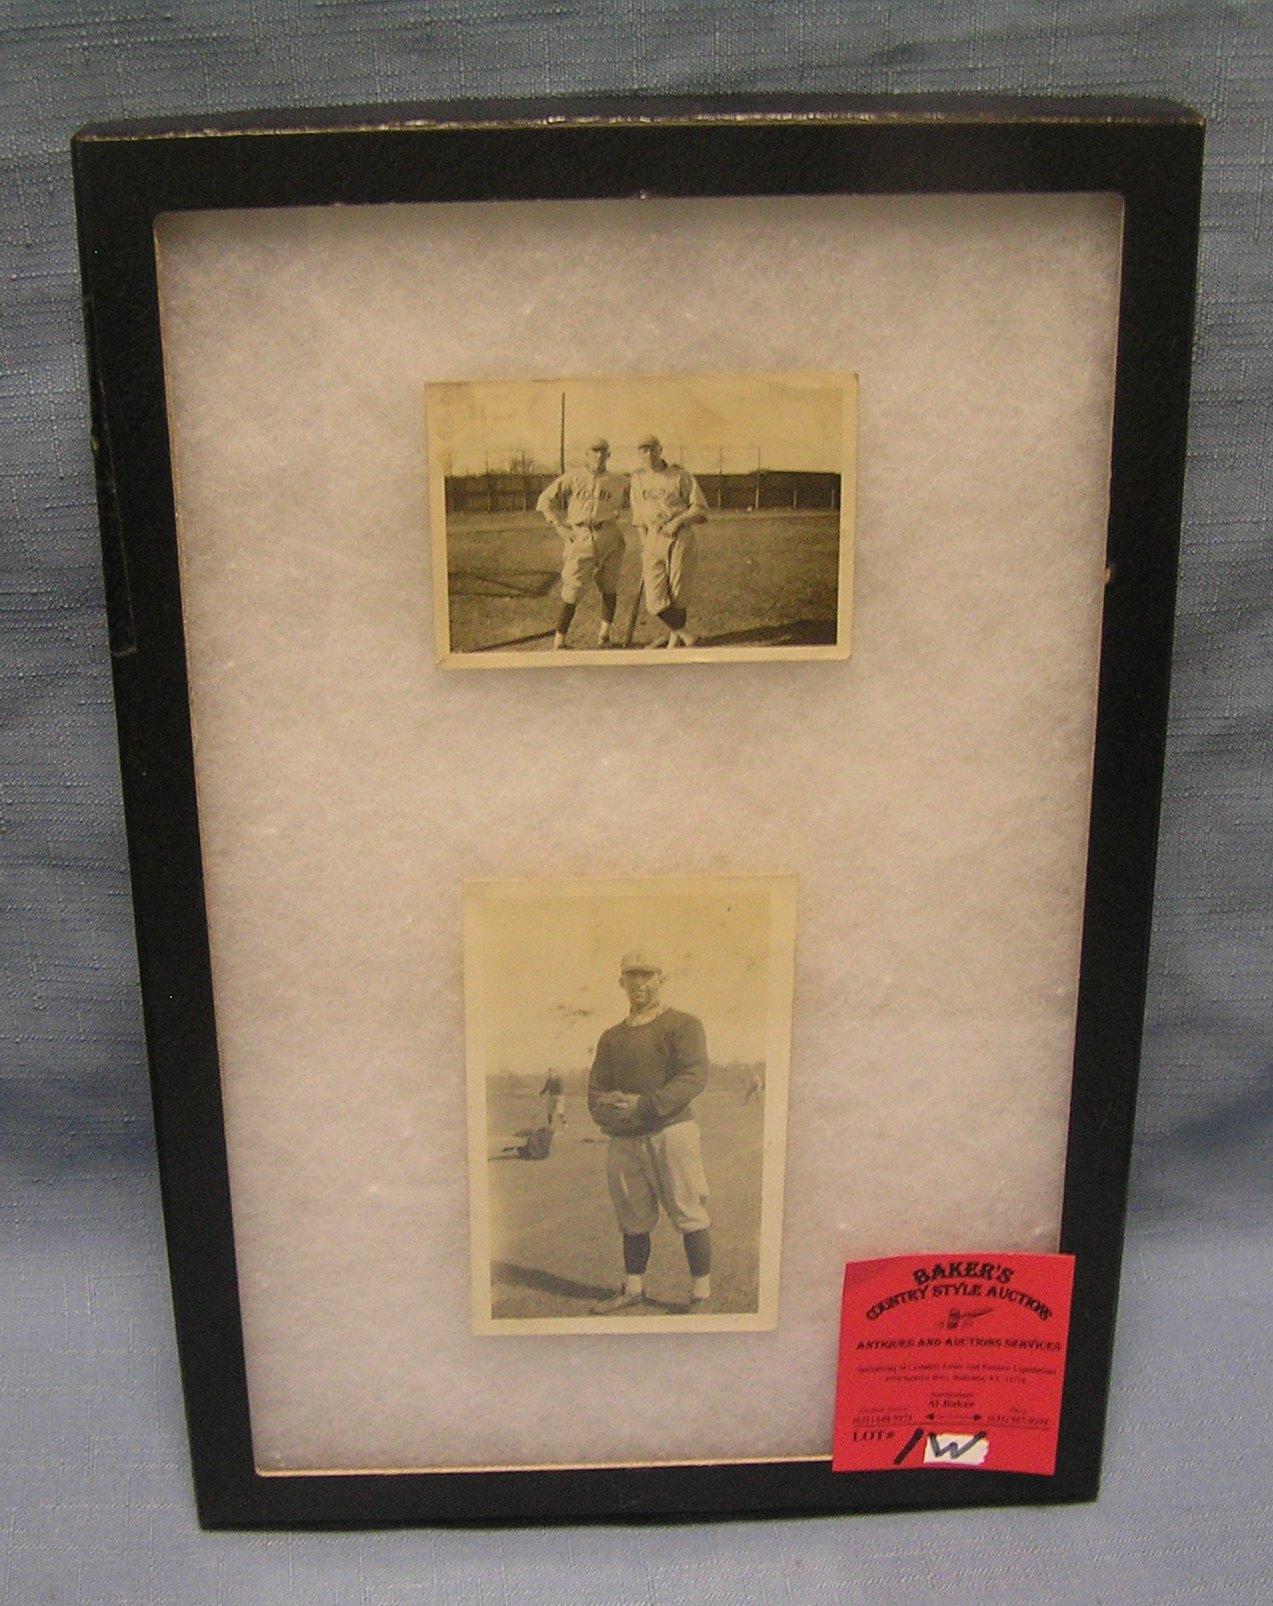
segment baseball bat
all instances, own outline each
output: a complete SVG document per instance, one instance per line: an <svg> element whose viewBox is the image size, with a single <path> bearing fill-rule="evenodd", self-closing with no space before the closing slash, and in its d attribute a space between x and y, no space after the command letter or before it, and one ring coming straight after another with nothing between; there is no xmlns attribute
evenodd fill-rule
<svg viewBox="0 0 1273 1606"><path fill-rule="evenodd" d="M638 584L633 601L627 624L625 637L623 644L625 648L631 647L643 595L643 581Z"/></svg>

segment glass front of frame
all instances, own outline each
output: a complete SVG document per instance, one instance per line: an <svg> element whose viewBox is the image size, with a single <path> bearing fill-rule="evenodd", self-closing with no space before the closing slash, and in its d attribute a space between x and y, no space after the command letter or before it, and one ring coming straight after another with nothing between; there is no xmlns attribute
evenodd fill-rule
<svg viewBox="0 0 1273 1606"><path fill-rule="evenodd" d="M1121 230L1116 197L1061 194L491 203L165 214L156 234L206 891L255 1455L262 1471L590 1465L825 1457L829 1452L839 1283L846 1259L909 1251L1048 1250L1057 1247L1073 1045L1104 567ZM713 1295L726 1303L693 1331L680 1308L599 1330L590 1307L627 1276L604 1132L586 1097L601 1035L624 1021L623 953L662 945L668 1006L704 1026L709 1065L697 1106L713 1215ZM655 648L642 535L626 509L616 621L638 601L633 645L596 651L605 602L595 560L557 649L567 541L535 504L604 437L610 473L635 473L644 434L695 480L706 505L682 648ZM556 416L490 448L527 454L517 509L466 507L460 562L438 528L489 465L429 455L432 387L540 386ZM748 1038L737 967L762 950L741 937L718 968L704 929L676 931L675 885L725 898L744 884L798 891L798 916L764 961L791 989L762 1054ZM828 375L857 409L838 464L807 456L767 400L748 434L740 402L793 375ZM538 888L506 967L506 1011L474 1010L474 887ZM759 443L763 474L838 476L831 508L727 504ZM651 1300L688 1306L694 1278L682 1241L696 1227L658 1203L648 1275ZM502 674L455 674L438 620L477 647L530 637ZM544 1121L559 1072L567 1122L538 1161L514 1152ZM588 903L606 886L663 912L626 923ZM692 430L648 385L717 409L716 430ZM817 527L823 577L806 597L793 555ZM563 888L585 888L583 924L557 925ZM832 623L834 639L790 639L808 619ZM613 406L581 405L598 375Z"/></svg>

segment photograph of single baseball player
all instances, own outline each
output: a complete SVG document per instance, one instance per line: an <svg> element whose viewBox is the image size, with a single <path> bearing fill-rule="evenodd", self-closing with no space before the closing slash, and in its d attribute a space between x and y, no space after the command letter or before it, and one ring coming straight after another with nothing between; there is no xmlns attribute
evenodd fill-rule
<svg viewBox="0 0 1273 1606"><path fill-rule="evenodd" d="M477 668L845 657L850 655L857 384L853 376L795 372L444 383L426 387L430 525L437 659L445 667Z"/></svg>
<svg viewBox="0 0 1273 1606"><path fill-rule="evenodd" d="M694 1100L706 1090L710 1069L705 1029L698 1017L673 1008L660 998L666 970L651 948L627 950L619 964L619 982L629 1002L629 1014L599 1037L589 1077L587 1097L591 1118L607 1136L607 1183L623 1243L624 1285L591 1305L591 1315L609 1315L641 1309L647 1302L644 1279L651 1253L651 1236L663 1210L682 1237L691 1280L685 1315L712 1314L709 1191Z"/></svg>
<svg viewBox="0 0 1273 1606"><path fill-rule="evenodd" d="M621 1332L767 1329L776 1325L795 929L795 878L755 876L470 883L464 890L465 997L468 1080L473 1321L477 1333Z"/></svg>

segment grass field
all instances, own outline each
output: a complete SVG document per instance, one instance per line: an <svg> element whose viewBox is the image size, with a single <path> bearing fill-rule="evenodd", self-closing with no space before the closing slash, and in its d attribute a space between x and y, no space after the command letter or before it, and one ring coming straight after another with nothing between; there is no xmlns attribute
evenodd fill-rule
<svg viewBox="0 0 1273 1606"><path fill-rule="evenodd" d="M592 1301L612 1291L623 1281L621 1239L604 1178L607 1140L591 1122L583 1096L567 1093L567 1127L557 1134L550 1156L542 1162L497 1157L502 1145L516 1142L519 1131L539 1124L543 1105L535 1096L492 1086L488 1090L488 1168L492 1264L492 1315L496 1318L582 1317ZM742 1105L742 1087L728 1082L701 1095L694 1104L701 1128L712 1221L714 1310L720 1314L750 1313L757 1310L763 1110L760 1098ZM662 1217L655 1233L646 1286L651 1313L680 1311L689 1293L689 1280L680 1234Z"/></svg>
<svg viewBox="0 0 1273 1606"><path fill-rule="evenodd" d="M833 511L716 512L698 529L699 568L691 601L689 627L703 646L806 646L835 644L839 550L839 515ZM537 515L533 513L451 514L447 525L451 649L455 652L549 649L558 604L562 541ZM629 532L619 592L619 631L623 632L640 578L636 536ZM570 639L575 646L595 647L600 602L594 589L582 599ZM633 645L640 647L663 631L642 613Z"/></svg>

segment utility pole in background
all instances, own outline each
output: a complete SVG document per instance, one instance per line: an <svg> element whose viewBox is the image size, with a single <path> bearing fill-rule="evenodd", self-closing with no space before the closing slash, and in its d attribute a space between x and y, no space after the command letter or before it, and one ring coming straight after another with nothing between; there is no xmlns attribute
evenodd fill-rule
<svg viewBox="0 0 1273 1606"><path fill-rule="evenodd" d="M566 394L562 391L560 406L559 473L564 473L566 464L565 457L565 430L566 408Z"/></svg>

